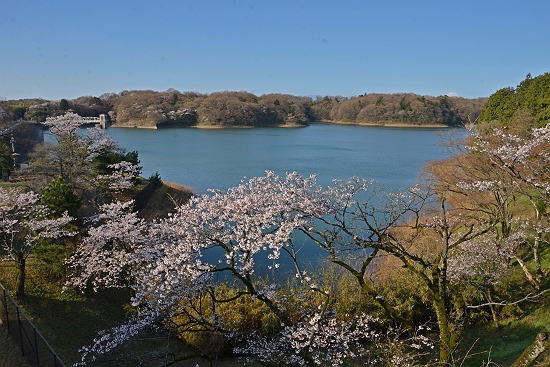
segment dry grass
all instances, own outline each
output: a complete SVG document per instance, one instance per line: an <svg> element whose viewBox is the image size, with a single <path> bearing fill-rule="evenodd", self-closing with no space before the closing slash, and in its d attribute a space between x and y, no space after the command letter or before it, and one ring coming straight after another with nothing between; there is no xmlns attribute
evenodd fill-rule
<svg viewBox="0 0 550 367"><path fill-rule="evenodd" d="M150 220L157 218L163 218L167 217L168 213L172 212L176 206L184 204L191 198L193 194L191 190L174 183L163 182L163 185L157 189L147 201L147 203L143 209L139 213L142 218Z"/></svg>

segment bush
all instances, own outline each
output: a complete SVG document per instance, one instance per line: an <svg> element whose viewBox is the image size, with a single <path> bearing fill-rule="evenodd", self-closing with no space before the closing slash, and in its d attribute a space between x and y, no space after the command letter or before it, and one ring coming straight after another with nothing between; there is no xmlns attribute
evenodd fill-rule
<svg viewBox="0 0 550 367"><path fill-rule="evenodd" d="M163 182L158 172L159 171L157 171L148 178L149 182L155 186L155 187L159 187L162 186Z"/></svg>
<svg viewBox="0 0 550 367"><path fill-rule="evenodd" d="M81 198L75 194L72 189L62 177L59 177L48 184L41 192L42 202L52 210L59 216L63 214L66 210L71 216L75 217L77 209L81 206Z"/></svg>

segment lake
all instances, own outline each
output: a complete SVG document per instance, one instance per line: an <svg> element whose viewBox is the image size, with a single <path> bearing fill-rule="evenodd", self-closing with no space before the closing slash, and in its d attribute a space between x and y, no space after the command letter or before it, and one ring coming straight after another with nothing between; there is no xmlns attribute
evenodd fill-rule
<svg viewBox="0 0 550 367"><path fill-rule="evenodd" d="M157 129L110 128L106 131L128 151L137 150L143 169L142 177L148 177L158 171L163 180L189 187L197 193L205 193L208 188L225 189L238 185L244 177L264 176L265 170L271 170L281 175L294 170L304 176L318 174L318 183L326 186L335 178L344 180L355 176L374 180L392 188L404 188L415 183L422 167L431 160L444 158L449 155L447 148L438 144L441 140L441 134L452 132L465 135L465 130L428 128L405 128L362 126L314 123L307 127L299 128L259 128L209 129L186 128L178 129Z"/></svg>
<svg viewBox="0 0 550 367"><path fill-rule="evenodd" d="M238 185L244 177L250 178L263 175L267 169L283 175L288 171L295 171L303 175L318 174L317 182L325 187L335 178L343 180L356 176L374 180L393 189L404 188L415 183L422 168L431 160L444 158L450 155L446 147L439 145L442 134L453 133L464 135L467 130L420 128L393 128L315 123L303 128L267 128L205 129L190 128L174 129L149 129L111 128L106 131L129 151L137 149L143 170L142 177L148 177L158 171L164 181L174 182L191 188L197 193L206 193L208 188L225 189ZM299 258L308 267L315 268L318 260L324 257L323 251L298 232L294 240L301 248ZM256 257L257 264L265 265L258 267L258 274L276 276L267 270L267 265L273 263L263 255ZM292 264L283 252L280 260L281 266L279 272L294 274ZM216 263L221 253L215 252L204 255L203 261Z"/></svg>

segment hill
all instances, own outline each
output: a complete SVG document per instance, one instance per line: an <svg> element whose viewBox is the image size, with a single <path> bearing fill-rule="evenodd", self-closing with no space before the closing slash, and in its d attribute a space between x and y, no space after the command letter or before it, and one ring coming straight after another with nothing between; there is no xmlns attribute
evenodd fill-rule
<svg viewBox="0 0 550 367"><path fill-rule="evenodd" d="M181 92L171 89L164 92L144 90L123 91L119 93L107 93L99 97L85 96L72 100L49 101L38 99L0 101L0 122L7 123L21 119L37 121L44 121L47 117L59 115L71 110L84 117L108 114L113 125L121 127L137 127L152 128L175 127L217 127L306 126L309 122L320 121L360 124L392 125L401 124L415 126L430 125L461 126L477 119L486 100L485 98L471 99L444 96L432 97L409 93L387 94L372 93L352 97L328 96L312 98L282 94L266 94L259 96L246 92L225 91L206 94L195 92Z"/></svg>

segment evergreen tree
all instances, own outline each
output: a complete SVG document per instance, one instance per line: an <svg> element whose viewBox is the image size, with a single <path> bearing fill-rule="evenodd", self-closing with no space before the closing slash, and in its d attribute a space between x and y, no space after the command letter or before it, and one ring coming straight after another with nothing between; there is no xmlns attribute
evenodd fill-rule
<svg viewBox="0 0 550 367"><path fill-rule="evenodd" d="M41 192L42 202L53 211L54 216L59 217L66 211L69 215L74 217L76 216L76 212L81 205L81 200L79 196L75 195L72 189L62 177L59 177L48 184Z"/></svg>
<svg viewBox="0 0 550 367"><path fill-rule="evenodd" d="M526 77L515 89L511 87L503 88L499 90L490 96L480 115L480 121L485 122L497 120L502 124L507 126L513 118L514 114L519 110L523 109L529 111L536 119L539 126L544 126L550 122L550 73L546 73L542 75L532 78L530 72Z"/></svg>

